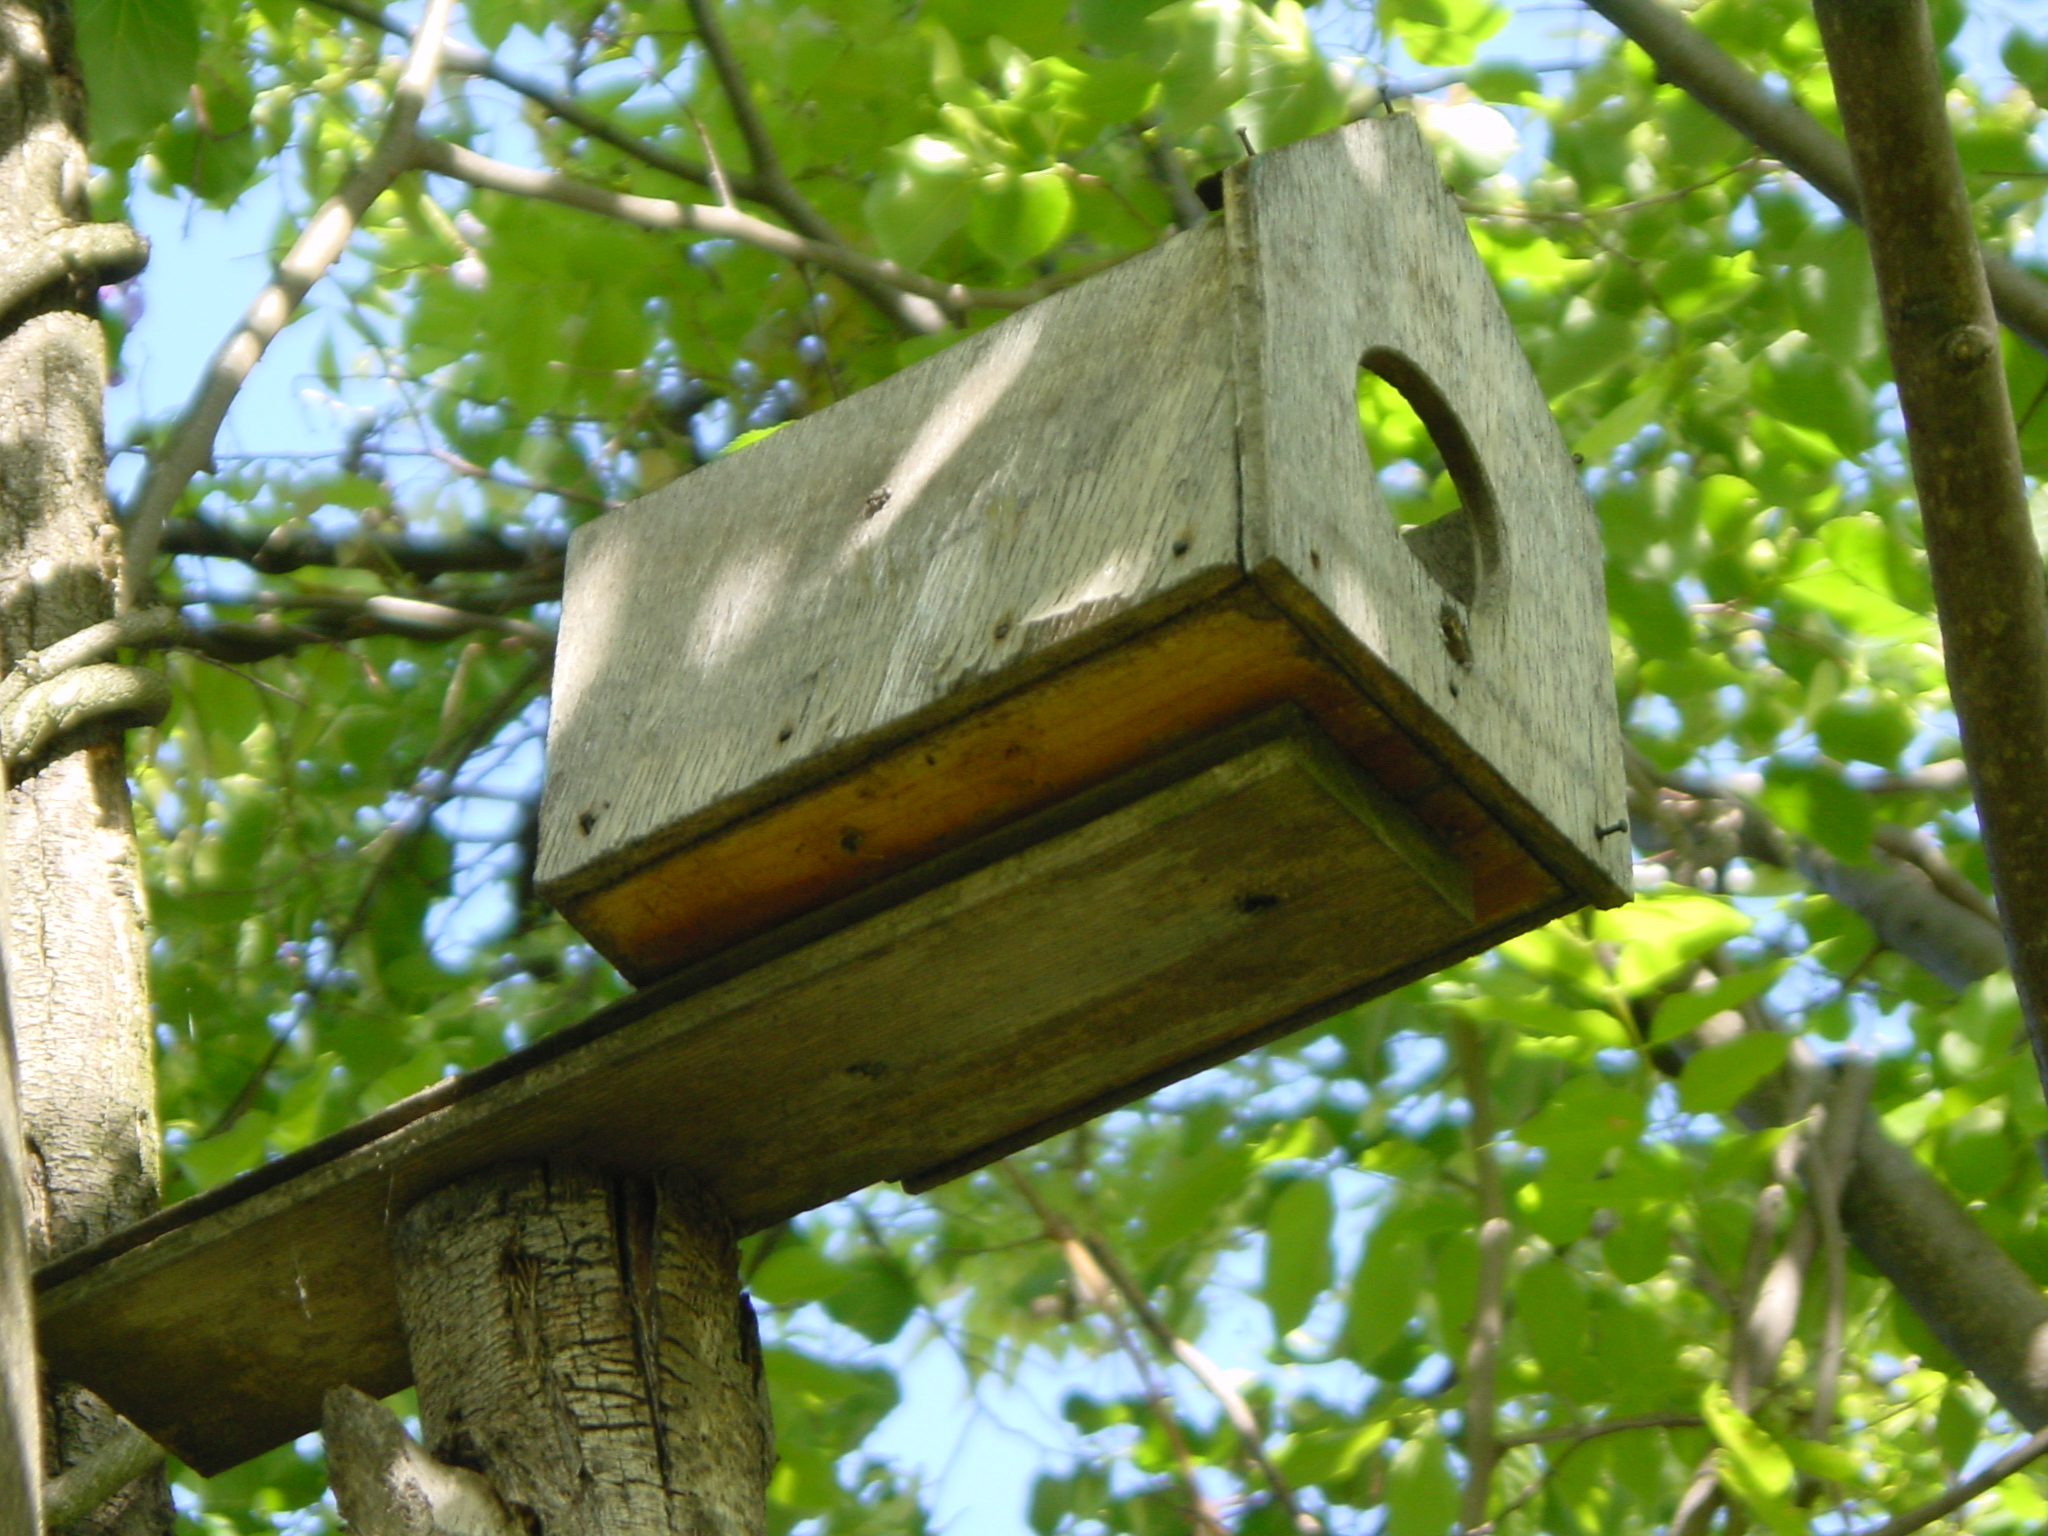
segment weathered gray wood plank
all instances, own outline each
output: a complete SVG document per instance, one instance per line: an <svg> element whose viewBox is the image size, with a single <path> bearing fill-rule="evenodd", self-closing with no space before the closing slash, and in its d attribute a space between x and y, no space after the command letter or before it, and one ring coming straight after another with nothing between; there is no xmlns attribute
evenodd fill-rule
<svg viewBox="0 0 2048 1536"><path fill-rule="evenodd" d="M1291 612L1372 680L1368 690L1467 779L1528 807L1509 820L1569 883L1606 902L1626 898L1630 853L1626 818L1598 531L1570 454L1427 147L1410 118L1361 122L1239 165L1227 189L1239 346L1235 367L1244 459L1244 559ZM1369 464L1355 414L1359 368L1369 354L1392 376L1404 362L1432 385L1472 448L1488 505L1473 507L1476 598L1460 602L1400 535Z"/></svg>
<svg viewBox="0 0 2048 1536"><path fill-rule="evenodd" d="M880 736L970 708L999 673L1011 687L1049 647L1236 558L1236 505L1221 226L1195 231L1012 317L930 359L579 530L573 543L554 686L538 881L557 903L674 844L687 841L875 752Z"/></svg>
<svg viewBox="0 0 2048 1536"><path fill-rule="evenodd" d="M258 1176L246 1197L208 1200L193 1220L165 1212L139 1245L57 1273L40 1302L49 1366L90 1384L197 1468L216 1471L317 1425L324 1390L342 1381L379 1395L408 1380L388 1253L389 1223L421 1194L475 1168L541 1155L618 1168L689 1170L749 1231L880 1180L961 1171L1025 1138L1122 1101L1328 1008L1431 970L1549 913L1522 911L1493 929L1472 927L1462 868L1405 809L1301 727L752 970L684 979L586 1027L568 1048L547 1041L465 1093L444 1087L368 1142L347 1137L279 1183ZM1268 720L1243 741L1282 729Z"/></svg>

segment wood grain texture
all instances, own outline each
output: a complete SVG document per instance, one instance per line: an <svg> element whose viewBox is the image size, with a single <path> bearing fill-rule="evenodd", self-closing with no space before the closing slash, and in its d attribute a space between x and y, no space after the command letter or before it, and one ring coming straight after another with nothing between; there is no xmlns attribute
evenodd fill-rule
<svg viewBox="0 0 2048 1536"><path fill-rule="evenodd" d="M811 783L1018 683L1044 653L1079 633L1106 643L1113 617L1237 558L1228 315L1212 299L1223 291L1223 231L1214 227L1190 234L1016 315L930 359L580 530L572 542L553 698L539 884L557 903Z"/></svg>
<svg viewBox="0 0 2048 1536"><path fill-rule="evenodd" d="M1627 899L1630 859L1598 533L1574 464L1426 144L1410 117L1369 120L1240 164L1225 183L1239 346L1235 366L1243 460L1245 565L1360 678L1362 686L1492 802L1566 882L1603 905ZM1467 470L1480 495L1467 498L1474 596L1462 601L1402 537L1381 493L1355 417L1359 368L1369 360L1429 418L1429 395L1446 407L1476 461ZM1456 450L1431 426L1448 463Z"/></svg>
<svg viewBox="0 0 2048 1536"><path fill-rule="evenodd" d="M1414 978L1577 903L1555 885L1532 887L1528 907L1477 925L1437 888L1464 862L1447 848L1417 856L1415 840L1442 842L1383 785L1367 784L1333 744L1307 745L1292 728L1234 757L803 947L734 974L723 960L682 976L474 1078L390 1111L372 1140L349 1135L159 1219L122 1246L53 1274L40 1302L49 1364L113 1395L120 1409L201 1471L218 1471L315 1426L325 1388L344 1381L378 1395L408 1381L389 1246L391 1223L418 1197L460 1175L520 1158L565 1157L611 1169L679 1168L693 1174L747 1232L877 1181L959 1171L1352 1001ZM1393 818L1406 857L1374 830ZM1283 729L1269 716L1247 738Z"/></svg>
<svg viewBox="0 0 2048 1536"><path fill-rule="evenodd" d="M952 856L979 836L1022 824L1032 813L1066 804L1073 822L1101 806L1075 798L1122 773L1161 760L1270 707L1299 704L1387 790L1424 819L1479 879L1487 916L1527 904L1534 889L1552 885L1517 839L1370 701L1320 647L1251 587L1240 587L1140 630L978 710L932 729L810 793L779 804L635 871L632 878L563 903L564 915L629 977L647 981L805 913L828 917L835 900L857 900L871 910L960 873Z"/></svg>
<svg viewBox="0 0 2048 1536"><path fill-rule="evenodd" d="M1304 693L1245 691L1261 661L1181 645L1178 617L1243 584L1258 583L1362 699L1440 762L1558 882L1602 903L1624 898L1628 856L1597 539L1568 453L1411 122L1373 121L1262 157L1236 176L1227 215L583 530L572 547L541 836L542 890L627 976L644 981L841 899L1110 777L1260 704ZM1358 367L1364 357L1429 400L1474 504L1404 542L1381 501L1353 414ZM1262 652L1269 662L1305 643L1289 637Z"/></svg>
<svg viewBox="0 0 2048 1536"><path fill-rule="evenodd" d="M395 1226L394 1258L426 1449L439 1463L475 1469L535 1536L760 1536L766 1524L765 1489L774 1459L759 1338L750 1304L739 1288L736 1240L725 1212L685 1175L636 1178L554 1162L495 1168L460 1180L418 1201Z"/></svg>

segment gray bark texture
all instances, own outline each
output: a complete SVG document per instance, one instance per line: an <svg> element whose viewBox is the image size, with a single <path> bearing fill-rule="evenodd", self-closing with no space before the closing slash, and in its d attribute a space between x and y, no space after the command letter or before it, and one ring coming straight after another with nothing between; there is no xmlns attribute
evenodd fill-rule
<svg viewBox="0 0 2048 1536"><path fill-rule="evenodd" d="M479 1472L536 1536L759 1536L765 1525L765 1487L774 1456L752 1306L739 1287L736 1244L726 1215L686 1177L616 1178L552 1163L498 1169L460 1181L413 1206L393 1234L399 1289L427 1451L439 1464Z"/></svg>
<svg viewBox="0 0 2048 1536"><path fill-rule="evenodd" d="M158 1201L158 1165L141 881L118 727L103 721L57 741L11 777L4 852L9 868L10 990L29 1181L30 1250L39 1261L93 1240L151 1210ZM102 410L106 356L94 306L100 279L133 271L132 249L109 266L95 266L78 232L88 226L82 92L64 0L0 0L0 250L19 253L53 245L88 254L0 317L0 648L18 658L112 615L119 546L105 500ZM83 1458L118 1428L110 1412L82 1391L58 1383L51 1388L47 1449L51 1474ZM169 1531L170 1508L164 1479L152 1475L84 1522L79 1531L134 1536Z"/></svg>

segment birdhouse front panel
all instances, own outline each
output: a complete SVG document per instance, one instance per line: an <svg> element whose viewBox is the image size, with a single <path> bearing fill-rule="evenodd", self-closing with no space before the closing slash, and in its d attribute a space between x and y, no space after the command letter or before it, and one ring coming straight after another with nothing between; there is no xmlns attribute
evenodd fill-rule
<svg viewBox="0 0 2048 1536"><path fill-rule="evenodd" d="M1373 691L1469 781L1527 800L1524 834L1539 854L1587 891L1625 888L1630 863L1598 532L1566 445L1426 145L1407 119L1362 124L1250 161L1232 187L1233 264L1248 317L1237 371L1243 442L1245 563L1284 607L1358 669L1387 676ZM1458 504L1435 521L1402 528L1366 452L1354 399L1361 376L1386 382L1421 416Z"/></svg>
<svg viewBox="0 0 2048 1536"><path fill-rule="evenodd" d="M1470 897L1451 934L1420 923L1398 957L1357 943L1342 987L1319 979L1326 1002L1369 994L1584 903L1626 899L1628 851L1597 539L1570 457L1412 121L1368 121L1236 167L1224 214L579 531L571 548L542 822L541 889L629 977L642 983L745 944L766 955L962 877L1160 785L1147 772L1276 709L1289 709L1463 871ZM1404 529L1390 511L1360 430L1361 399L1411 406L1460 505ZM1303 999L1240 966L1241 1004L1192 1064L1303 1010ZM1131 1087L1106 1056L1094 1081L1069 1071L1029 1109L1034 1124Z"/></svg>

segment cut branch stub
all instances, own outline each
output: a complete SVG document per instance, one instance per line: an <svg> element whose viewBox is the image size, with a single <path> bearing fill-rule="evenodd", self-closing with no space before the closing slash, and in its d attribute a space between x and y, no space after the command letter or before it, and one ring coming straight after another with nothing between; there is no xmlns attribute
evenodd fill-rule
<svg viewBox="0 0 2048 1536"><path fill-rule="evenodd" d="M724 1212L686 1176L615 1177L557 1164L505 1167L462 1180L415 1204L393 1232L397 1279L428 1453L439 1463L480 1473L536 1536L757 1536L765 1527L765 1489L774 1454L753 1313L739 1286L734 1236Z"/></svg>

